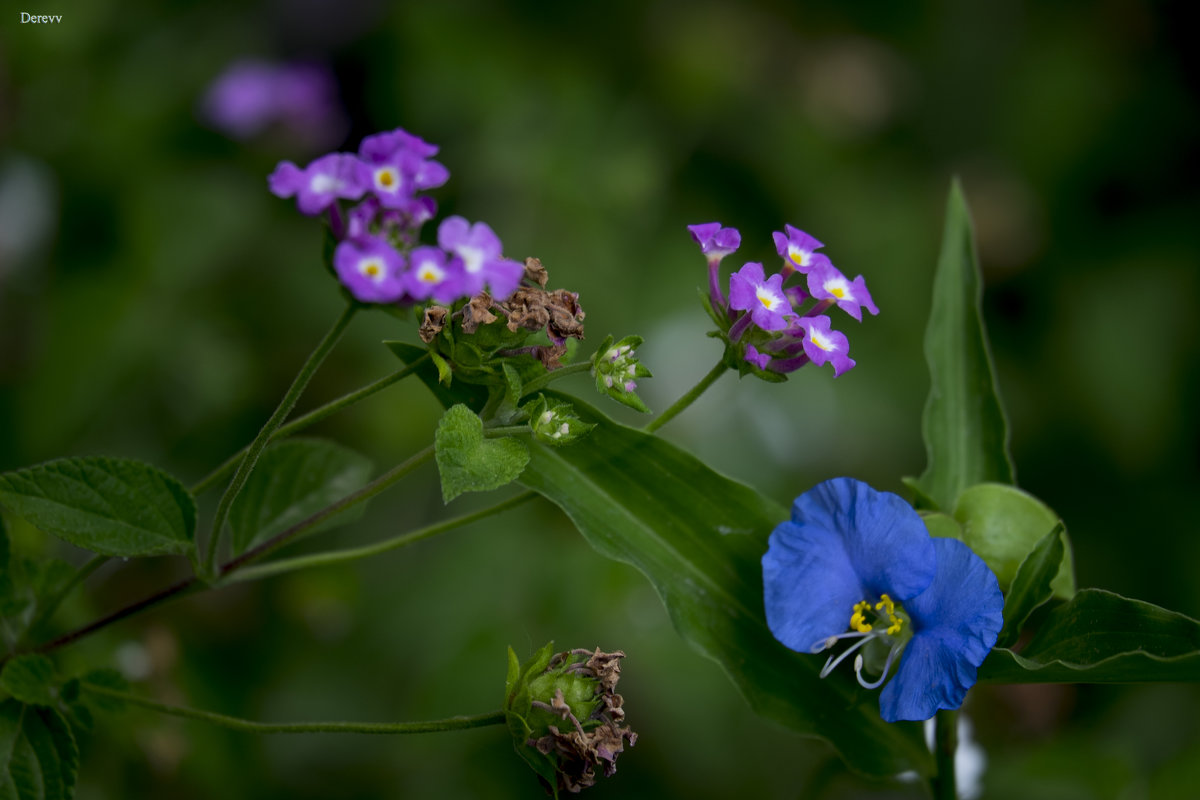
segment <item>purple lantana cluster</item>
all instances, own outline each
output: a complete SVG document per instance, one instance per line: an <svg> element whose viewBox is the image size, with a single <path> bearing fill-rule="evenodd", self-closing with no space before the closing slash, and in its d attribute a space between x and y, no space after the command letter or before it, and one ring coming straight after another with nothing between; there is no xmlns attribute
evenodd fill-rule
<svg viewBox="0 0 1200 800"><path fill-rule="evenodd" d="M740 247L740 233L717 222L687 226L709 265L709 307L743 369L768 377L788 374L811 362L819 366L830 362L836 377L856 365L848 355L848 337L833 328L827 312L835 305L861 323L863 308L873 315L879 313L861 275L851 280L841 273L826 255L818 252L824 245L809 234L785 224L785 231L772 233L782 263L781 271L767 276L762 262L748 262L730 276L727 296L721 289L720 262ZM792 276L801 278L787 286Z"/></svg>
<svg viewBox="0 0 1200 800"><path fill-rule="evenodd" d="M332 232L338 241L331 264L345 289L361 303L413 305L432 299L442 304L478 295L486 287L497 300L504 300L518 287L524 275L523 265L503 257L501 241L485 222L471 223L458 215L444 219L438 227L437 246L420 246L418 239L422 226L436 214L436 202L421 192L443 185L450 175L446 168L433 158L439 148L401 129L365 137L357 153L331 153L318 158L303 168L284 160L269 177L270 192L282 198L295 197L300 211L309 216L326 215Z"/></svg>

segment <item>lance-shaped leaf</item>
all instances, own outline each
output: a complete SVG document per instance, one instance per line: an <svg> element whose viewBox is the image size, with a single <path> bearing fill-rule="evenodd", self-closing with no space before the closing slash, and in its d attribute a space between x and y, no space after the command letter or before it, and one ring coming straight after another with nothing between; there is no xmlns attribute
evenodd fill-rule
<svg viewBox="0 0 1200 800"><path fill-rule="evenodd" d="M558 449L532 443L530 460L520 481L560 505L592 546L605 556L634 565L652 582L679 633L702 653L719 663L756 711L799 732L828 740L857 771L882 776L912 769L927 775L932 765L918 726L909 723L889 724L881 720L877 694L863 690L847 675L837 673L820 680L821 657L789 651L772 636L765 621L761 560L770 533L789 511L746 486L719 475L691 455L658 438L618 424L574 398L566 397L583 419L596 425L583 445Z"/></svg>
<svg viewBox="0 0 1200 800"><path fill-rule="evenodd" d="M23 705L14 698L0 704L0 798L7 800L69 800L73 796L79 756L76 743L68 725L59 713L52 709Z"/></svg>
<svg viewBox="0 0 1200 800"><path fill-rule="evenodd" d="M196 515L195 503L189 492L173 477L147 464L131 460L100 457L63 458L32 467L0 474L0 503L38 529L95 553L112 556L144 556L192 553Z"/></svg>
<svg viewBox="0 0 1200 800"><path fill-rule="evenodd" d="M336 501L360 489L370 478L373 463L364 456L339 444L319 439L298 438L285 440L271 445L263 453L256 467L232 506L229 518L234 552L239 553L283 531ZM365 504L360 504L309 531L323 530L354 521L364 513Z"/></svg>
<svg viewBox="0 0 1200 800"><path fill-rule="evenodd" d="M931 376L931 387L921 422L928 456L926 468L914 487L944 510L951 510L962 489L981 482L1014 483L1014 473L1008 451L1007 421L995 385L994 371L981 309L982 285L969 214L960 185L955 180L949 196L942 248L934 280L932 305L925 336L925 353Z"/></svg>
<svg viewBox="0 0 1200 800"><path fill-rule="evenodd" d="M1050 612L1038 632L1020 654L1001 648L994 649L978 672L979 682L1008 683L1080 682L1088 683L1171 681L1200 681L1200 622L1154 605L1097 589L1086 589L1078 592L1072 601Z"/></svg>

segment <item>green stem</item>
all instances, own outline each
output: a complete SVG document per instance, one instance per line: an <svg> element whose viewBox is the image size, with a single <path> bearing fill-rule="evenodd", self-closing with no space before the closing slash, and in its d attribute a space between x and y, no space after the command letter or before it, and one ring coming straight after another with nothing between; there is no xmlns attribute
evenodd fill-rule
<svg viewBox="0 0 1200 800"><path fill-rule="evenodd" d="M364 386L357 390L327 403L278 428L271 438L271 442L289 436L392 385L411 374L430 356L426 353L404 368ZM228 477L232 473L247 450L248 446L233 455L190 489L193 495L201 494Z"/></svg>
<svg viewBox="0 0 1200 800"><path fill-rule="evenodd" d="M223 578L285 545L301 533L350 508L371 499L399 481L418 466L432 458L435 452L434 445L430 445L400 464L369 483L361 489L330 505L221 566L218 571L218 576Z"/></svg>
<svg viewBox="0 0 1200 800"><path fill-rule="evenodd" d="M689 406L721 376L729 367L722 361L717 364L690 390L659 416L647 424L643 430L649 433L657 430Z"/></svg>
<svg viewBox="0 0 1200 800"><path fill-rule="evenodd" d="M592 368L591 360L569 365L548 372L534 379L522 386L521 392L523 397L545 388L551 382L572 374L588 371Z"/></svg>
<svg viewBox="0 0 1200 800"><path fill-rule="evenodd" d="M358 309L356 304L350 302L302 367L272 415L246 450L230 483L219 502L210 533L204 571L209 576L213 575L224 525L231 507L256 464L264 448L293 409L301 394L320 365L339 339Z"/></svg>
<svg viewBox="0 0 1200 800"><path fill-rule="evenodd" d="M371 545L284 559L242 569L231 579L235 582L259 579L278 574L302 569L347 562L369 557L400 548L513 508L537 496L536 492L528 491L503 502L475 512L424 527Z"/></svg>
<svg viewBox="0 0 1200 800"><path fill-rule="evenodd" d="M496 438L533 433L528 425L516 425L514 426L500 426L484 429L484 435L489 438Z"/></svg>
<svg viewBox="0 0 1200 800"><path fill-rule="evenodd" d="M401 723L326 722L274 723L257 722L207 711L165 704L130 693L85 683L83 687L87 692L111 698L169 715L208 722L236 730L257 733L301 733L320 732L376 734L406 734L450 731L505 724L506 719L503 710L470 716L458 716L439 720Z"/></svg>
<svg viewBox="0 0 1200 800"><path fill-rule="evenodd" d="M956 800L957 795L955 769L955 755L957 747L957 711L939 711L936 716L934 750L936 772L930 779L932 792L934 800Z"/></svg>
<svg viewBox="0 0 1200 800"><path fill-rule="evenodd" d="M390 471L358 491L313 514L258 546L221 565L217 571L219 578L225 578L251 562L279 548L306 530L325 521L329 517L380 493L434 455L434 446L430 445ZM151 608L211 586L201 583L198 577L193 575L138 601L123 607L86 625L64 634L33 649L33 652L46 653L71 643L119 621Z"/></svg>
<svg viewBox="0 0 1200 800"><path fill-rule="evenodd" d="M57 593L48 599L46 603L39 608L37 614L26 629L26 634L32 633L40 626L49 620L65 598L69 595L71 591L104 564L110 557L102 555L96 555L79 568L69 580L61 587Z"/></svg>

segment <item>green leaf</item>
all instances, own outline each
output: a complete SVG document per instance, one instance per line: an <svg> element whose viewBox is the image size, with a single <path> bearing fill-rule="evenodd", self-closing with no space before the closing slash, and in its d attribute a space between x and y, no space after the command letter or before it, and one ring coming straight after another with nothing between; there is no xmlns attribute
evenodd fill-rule
<svg viewBox="0 0 1200 800"><path fill-rule="evenodd" d="M1035 547L1021 563L1005 600L1004 611L1004 627L999 636L996 646L1009 647L1018 640L1021 629L1030 615L1053 596L1052 581L1059 572L1065 551L1064 539L1065 527L1060 521Z"/></svg>
<svg viewBox="0 0 1200 800"><path fill-rule="evenodd" d="M962 526L952 517L944 513L923 511L918 514L926 526L931 536L962 540L963 536Z"/></svg>
<svg viewBox="0 0 1200 800"><path fill-rule="evenodd" d="M444 502L448 502L466 491L488 491L505 485L519 478L529 459L529 452L524 443L513 438L485 439L481 420L465 405L460 404L451 407L445 414L439 424L435 436L436 458L441 478Z"/></svg>
<svg viewBox="0 0 1200 800"><path fill-rule="evenodd" d="M1020 654L1001 648L994 649L978 672L980 682L1005 683L1077 682L1093 683L1171 681L1200 682L1200 622L1154 605L1097 589L1078 591L1073 600L1050 612L1035 636Z"/></svg>
<svg viewBox="0 0 1200 800"><path fill-rule="evenodd" d="M1014 472L1008 450L1007 422L995 384L994 370L981 310L982 285L969 214L958 180L954 182L949 196L942 248L934 281L932 306L926 331L924 348L931 375L931 386L921 424L927 451L927 467L915 486L942 509L951 509L963 488L982 482L1014 483Z"/></svg>
<svg viewBox="0 0 1200 800"><path fill-rule="evenodd" d="M967 489L960 494L953 516L963 527L962 540L980 556L996 574L1002 589L1007 590L1016 576L1018 567L1049 529L1059 523L1058 516L1037 498L1015 487L999 484L980 484ZM1062 535L1064 547L1057 573L1051 584L1056 596L1068 600L1075 592L1072 551L1064 528Z"/></svg>
<svg viewBox="0 0 1200 800"><path fill-rule="evenodd" d="M478 412L485 406L489 398L488 387L457 380L452 387L444 386L440 381L439 371L434 364L426 362L418 367L415 374L427 386L442 405L447 408L457 403L463 403L473 410ZM384 345L405 364L409 364L424 356L429 351L425 348L398 341L385 341Z"/></svg>
<svg viewBox="0 0 1200 800"><path fill-rule="evenodd" d="M99 457L61 459L28 468L0 474L0 503L35 527L82 548L110 556L144 556L193 553L196 516L195 503L189 492L173 477L149 465L137 461Z"/></svg>
<svg viewBox="0 0 1200 800"><path fill-rule="evenodd" d="M55 686L56 680L54 665L50 659L40 654L25 654L15 656L6 663L0 674L0 688L24 704L43 706L54 706L56 702Z"/></svg>
<svg viewBox="0 0 1200 800"><path fill-rule="evenodd" d="M273 444L264 451L257 466L232 506L229 517L234 553L240 553L270 538L365 485L370 478L373 466L370 460L349 448L323 439L293 438ZM323 530L351 522L362 516L366 504L360 504L316 527L312 531Z"/></svg>
<svg viewBox="0 0 1200 800"><path fill-rule="evenodd" d="M861 689L847 671L838 671L823 680L818 677L824 658L790 651L775 639L765 623L761 562L771 530L788 516L788 510L742 484L717 474L696 458L661 439L615 423L575 398L555 395L572 403L580 417L596 425L583 447L555 448L534 444L521 482L561 506L596 551L637 568L653 583L680 634L699 651L720 664L756 712L800 732L828 740L855 769L877 777L912 770L928 775L932 762L918 725L907 723L887 724L880 717L878 693Z"/></svg>
<svg viewBox="0 0 1200 800"><path fill-rule="evenodd" d="M430 357L437 370L439 382L443 385L449 387L451 384L453 376L452 370L449 364L441 355L434 351L430 351Z"/></svg>
<svg viewBox="0 0 1200 800"><path fill-rule="evenodd" d="M4 800L70 800L73 796L79 758L78 749L69 727L60 714L52 709L27 706L14 699L0 703L0 797Z"/></svg>

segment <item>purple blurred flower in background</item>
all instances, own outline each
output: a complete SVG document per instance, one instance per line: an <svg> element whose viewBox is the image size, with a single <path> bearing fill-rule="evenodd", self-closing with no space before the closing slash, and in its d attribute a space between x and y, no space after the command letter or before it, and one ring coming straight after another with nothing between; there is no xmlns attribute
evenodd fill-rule
<svg viewBox="0 0 1200 800"><path fill-rule="evenodd" d="M295 138L302 139L312 147L323 147L334 143L344 135L347 123L338 99L337 84L331 72L320 65L301 63L278 63L254 59L245 59L233 63L213 81L201 103L200 114L211 127L235 139L249 139L277 126Z"/></svg>

